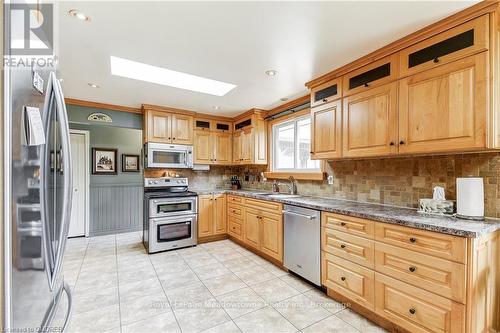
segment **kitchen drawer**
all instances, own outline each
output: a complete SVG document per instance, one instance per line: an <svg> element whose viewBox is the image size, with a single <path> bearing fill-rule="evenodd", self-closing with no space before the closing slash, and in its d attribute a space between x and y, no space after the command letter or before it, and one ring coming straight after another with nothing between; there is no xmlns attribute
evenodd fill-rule
<svg viewBox="0 0 500 333"><path fill-rule="evenodd" d="M448 30L409 47L400 52L400 72L401 76L406 76L444 64L488 49L489 45L489 20L488 15L484 15L475 19Z"/></svg>
<svg viewBox="0 0 500 333"><path fill-rule="evenodd" d="M228 227L228 233L236 238L241 239L243 238L242 229L243 231L241 223L237 223L237 220L235 219L230 218L229 220Z"/></svg>
<svg viewBox="0 0 500 333"><path fill-rule="evenodd" d="M358 236L360 236L373 239L374 235L374 222L369 220L337 214L325 212L322 212L322 218L321 223L323 227L329 228L341 231Z"/></svg>
<svg viewBox="0 0 500 333"><path fill-rule="evenodd" d="M321 231L321 249L326 252L351 261L371 269L374 269L374 247L375 249L374 241L339 231L323 227Z"/></svg>
<svg viewBox="0 0 500 333"><path fill-rule="evenodd" d="M336 78L318 86L311 88L311 102L310 106L313 107L325 104L331 102L340 98L342 91L342 78Z"/></svg>
<svg viewBox="0 0 500 333"><path fill-rule="evenodd" d="M228 195L227 198L228 202L231 203L240 203L240 204L244 202L243 197L232 195Z"/></svg>
<svg viewBox="0 0 500 333"><path fill-rule="evenodd" d="M247 198L245 201L245 205L256 209L262 209L270 211L274 213L278 213L281 214L282 212L282 205L283 204L270 201L267 201L252 199Z"/></svg>
<svg viewBox="0 0 500 333"><path fill-rule="evenodd" d="M465 304L465 288L466 272L465 265L446 260L398 247L378 242L375 245L375 270L379 272L410 284L419 287L455 301L461 303Z"/></svg>
<svg viewBox="0 0 500 333"><path fill-rule="evenodd" d="M465 306L445 298L416 287L407 284L379 273L375 273L375 312L380 315L411 332L445 332L456 333L465 331Z"/></svg>
<svg viewBox="0 0 500 333"><path fill-rule="evenodd" d="M398 54L394 54L381 59L380 59L358 69L348 73L343 76L343 97L368 90L374 87L382 85L397 80L398 65L399 59Z"/></svg>
<svg viewBox="0 0 500 333"><path fill-rule="evenodd" d="M374 271L338 257L322 251L322 265L321 269L322 279L322 284L327 287L337 292L363 306L371 310L374 310Z"/></svg>
<svg viewBox="0 0 500 333"><path fill-rule="evenodd" d="M375 240L412 250L421 253L461 263L465 263L466 253L466 240L465 238L429 231L377 222L375 225Z"/></svg>
<svg viewBox="0 0 500 333"><path fill-rule="evenodd" d="M229 215L232 215L240 217L243 215L243 208L241 205L237 205L229 203L228 206L227 210Z"/></svg>

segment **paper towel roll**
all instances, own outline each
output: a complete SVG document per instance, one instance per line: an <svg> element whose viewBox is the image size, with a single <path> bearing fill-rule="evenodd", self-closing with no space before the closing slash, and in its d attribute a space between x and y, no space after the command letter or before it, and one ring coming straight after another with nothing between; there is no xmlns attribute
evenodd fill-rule
<svg viewBox="0 0 500 333"><path fill-rule="evenodd" d="M457 192L457 217L473 219L484 219L484 195L483 178L457 178L456 182Z"/></svg>

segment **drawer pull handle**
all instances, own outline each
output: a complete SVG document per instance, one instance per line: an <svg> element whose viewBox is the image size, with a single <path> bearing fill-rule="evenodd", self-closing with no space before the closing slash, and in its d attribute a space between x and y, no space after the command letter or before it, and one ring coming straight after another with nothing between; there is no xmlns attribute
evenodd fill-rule
<svg viewBox="0 0 500 333"><path fill-rule="evenodd" d="M416 309L412 308L410 308L409 311L409 313L413 315L414 314L416 313Z"/></svg>
<svg viewBox="0 0 500 333"><path fill-rule="evenodd" d="M342 276L341 279L343 281L347 280L346 279L346 277Z"/></svg>
<svg viewBox="0 0 500 333"><path fill-rule="evenodd" d="M439 58L437 57L433 59L434 64L435 63L438 63L439 62Z"/></svg>
<svg viewBox="0 0 500 333"><path fill-rule="evenodd" d="M325 103L328 101L325 97L322 101Z"/></svg>
<svg viewBox="0 0 500 333"><path fill-rule="evenodd" d="M342 226L346 226L346 223L345 222L341 222L340 225Z"/></svg>
<svg viewBox="0 0 500 333"><path fill-rule="evenodd" d="M368 83L364 83L364 87L369 87L369 84Z"/></svg>
<svg viewBox="0 0 500 333"><path fill-rule="evenodd" d="M415 243L416 242L416 238L412 238L414 237L410 238L409 240L411 243Z"/></svg>
<svg viewBox="0 0 500 333"><path fill-rule="evenodd" d="M344 248L347 246L345 244L340 244L342 245L339 247Z"/></svg>
<svg viewBox="0 0 500 333"><path fill-rule="evenodd" d="M410 273L411 272L415 272L416 271L416 267L412 266L410 267L409 268Z"/></svg>

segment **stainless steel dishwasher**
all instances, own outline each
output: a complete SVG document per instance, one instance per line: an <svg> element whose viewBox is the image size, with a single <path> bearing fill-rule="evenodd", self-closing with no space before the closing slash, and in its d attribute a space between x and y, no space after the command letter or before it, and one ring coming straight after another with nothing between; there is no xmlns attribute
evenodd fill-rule
<svg viewBox="0 0 500 333"><path fill-rule="evenodd" d="M320 222L321 217L320 212L316 210L289 205L284 205L284 266L293 272L301 276L319 286L321 285L320 262Z"/></svg>

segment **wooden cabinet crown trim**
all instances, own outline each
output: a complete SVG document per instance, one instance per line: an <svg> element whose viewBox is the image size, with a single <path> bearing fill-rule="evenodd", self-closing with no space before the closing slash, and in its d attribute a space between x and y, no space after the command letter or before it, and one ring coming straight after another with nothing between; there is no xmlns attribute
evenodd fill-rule
<svg viewBox="0 0 500 333"><path fill-rule="evenodd" d="M338 77L394 53L430 37L473 19L485 14L491 13L497 10L499 3L496 1L482 1L468 8L417 31L364 56L321 76L310 81L305 84L306 87L311 88Z"/></svg>

